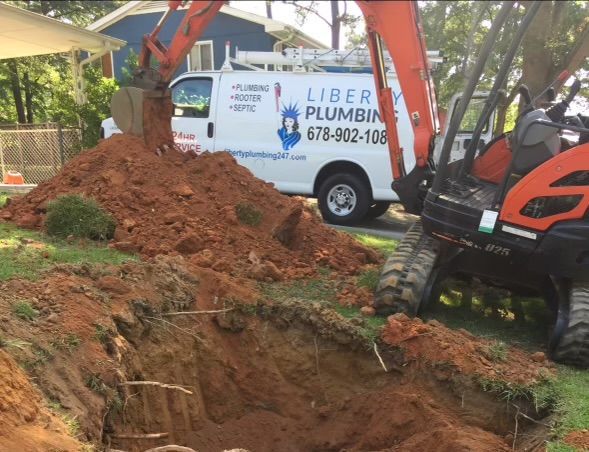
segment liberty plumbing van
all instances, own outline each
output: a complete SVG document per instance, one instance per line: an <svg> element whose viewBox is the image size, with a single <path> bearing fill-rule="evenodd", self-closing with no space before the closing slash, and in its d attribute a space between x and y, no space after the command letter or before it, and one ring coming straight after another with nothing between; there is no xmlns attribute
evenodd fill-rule
<svg viewBox="0 0 589 452"><path fill-rule="evenodd" d="M222 71L185 73L171 83L174 114L172 125L175 141L180 149L197 153L220 151L228 152L260 179L274 183L276 188L283 193L317 197L321 213L327 222L338 224L352 224L367 216L378 217L386 211L391 201L399 200L391 188L392 177L385 130L379 114L372 75L311 72ZM397 80L392 76L388 79L393 93L401 145L405 151L405 162L408 172L415 164L412 128ZM111 118L102 122L104 138L119 132Z"/></svg>

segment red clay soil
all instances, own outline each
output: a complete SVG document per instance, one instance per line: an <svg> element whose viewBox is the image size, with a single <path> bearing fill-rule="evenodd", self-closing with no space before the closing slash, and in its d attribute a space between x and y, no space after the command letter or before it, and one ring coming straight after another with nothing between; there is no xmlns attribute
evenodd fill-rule
<svg viewBox="0 0 589 452"><path fill-rule="evenodd" d="M583 430L581 431L575 431L570 433L565 437L564 442L569 445L580 451L589 451L589 430Z"/></svg>
<svg viewBox="0 0 589 452"><path fill-rule="evenodd" d="M464 373L489 380L498 380L522 386L532 385L554 375L555 365L546 359L545 355L541 352L530 354L514 347L497 350L497 343L477 337L463 329L453 331L434 319L424 324L419 318L411 319L403 314L397 314L389 317L382 335L383 341L391 346L401 348L406 362L417 362L437 365L458 374Z"/></svg>
<svg viewBox="0 0 589 452"><path fill-rule="evenodd" d="M174 143L171 125L171 119L173 115L173 104L168 90L167 96L161 97L145 97L143 103L143 110L144 138L147 148L153 152L158 149L163 150L165 146L172 147Z"/></svg>
<svg viewBox="0 0 589 452"><path fill-rule="evenodd" d="M201 267L209 267L216 271L263 280L278 280L304 277L313 274L319 265L329 267L342 274L355 274L365 263L380 263L380 257L376 252L360 245L350 237L324 225L318 217L304 208L301 200L280 194L271 185L254 177L249 170L237 164L233 157L223 152L193 156L172 151L160 157L147 150L140 138L116 135L70 161L59 175L40 185L26 196L14 200L0 213L0 217L28 228L42 228L48 202L63 194L78 193L95 199L116 218L118 224L112 246L121 250L137 252L150 258L158 254L182 254ZM251 207L262 215L258 225L248 225L238 218L238 210L251 215Z"/></svg>
<svg viewBox="0 0 589 452"><path fill-rule="evenodd" d="M253 304L255 296L247 284L232 284L227 276L208 269L197 269L180 257L159 256L151 263L130 263L117 267L59 267L37 282L14 280L0 285L0 335L4 338L19 338L31 345L9 349L16 359L31 372L46 395L79 420L85 440L111 442L113 448L133 452L167 444L182 444L205 452L241 447L252 451L371 450L510 451L504 437L513 427L513 413L506 404L472 385L461 386L458 396L449 387L449 379L458 373L468 380L468 367L435 374L411 365L384 372L375 354L356 342L360 336L355 328L336 313L315 304L274 305L261 319L238 310L210 315L164 315L179 310L199 311L232 307L235 300ZM25 298L40 313L32 322L13 315L12 304ZM151 381L180 385L192 393L150 386L125 386L129 381ZM124 436L165 432L166 438L135 440ZM380 352L390 369L394 369L391 352L382 346ZM434 350L436 341L423 335L424 347L429 340ZM9 405L8 413L19 412L21 406ZM463 337L466 350L476 341ZM64 443L61 450L77 450Z"/></svg>
<svg viewBox="0 0 589 452"><path fill-rule="evenodd" d="M27 376L12 358L4 351L0 349L0 451L9 451L45 452L49 450L80 450L81 444L69 436L63 422L55 415L50 413L44 405L41 395L31 384Z"/></svg>

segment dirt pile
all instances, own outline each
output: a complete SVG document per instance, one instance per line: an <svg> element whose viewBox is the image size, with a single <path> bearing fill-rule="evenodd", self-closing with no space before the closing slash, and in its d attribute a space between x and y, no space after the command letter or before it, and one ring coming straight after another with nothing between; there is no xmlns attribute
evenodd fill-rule
<svg viewBox="0 0 589 452"><path fill-rule="evenodd" d="M160 256L148 263L128 263L118 267L60 266L36 282L13 280L0 285L0 335L4 338L18 338L30 345L10 348L10 352L33 375L47 397L79 420L84 439L110 444L115 450L140 451L164 444L180 444L204 451L218 451L240 447L253 451L362 450L466 450L489 451L512 450L505 438L514 427L514 411L508 404L481 390L471 379L470 366L438 368L438 372L424 372L417 354L414 362L398 354L399 347L379 346L379 355L389 372L385 372L367 337L353 324L317 303L292 302L255 305L255 295L247 284L234 285L226 275L196 266L180 256ZM16 304L28 302L37 314L28 319L17 316ZM438 333L402 342L420 341L421 347L436 349ZM479 343L465 335L462 340L465 351ZM527 367L543 367L527 357ZM520 418L520 437L526 427ZM188 314L177 311L216 312Z"/></svg>
<svg viewBox="0 0 589 452"><path fill-rule="evenodd" d="M508 347L501 342L491 341L476 337L464 329L452 330L435 320L431 320L425 323L419 318L410 318L403 314L396 314L388 318L388 323L385 327L382 336L383 341L391 346L400 348L403 352L403 358L406 363L413 362L427 363L443 368L445 372L464 373L482 378L486 381L500 380L511 384L524 386L534 384L553 376L555 372L555 365L546 359L542 351L531 355L513 347Z"/></svg>
<svg viewBox="0 0 589 452"><path fill-rule="evenodd" d="M276 280L303 277L314 273L318 265L330 267L343 274L353 274L365 263L379 263L381 258L375 252L360 245L348 236L325 226L314 214L303 208L300 200L282 195L269 184L257 179L227 153L204 154L197 158L171 151L160 157L147 150L139 138L117 135L100 143L95 149L85 152L69 163L59 175L40 185L26 196L15 200L0 213L1 217L25 227L41 228L48 202L62 194L79 193L95 199L117 219L117 224L113 246L121 250L137 252L149 257L159 254L182 254L198 265L234 275L266 280Z"/></svg>

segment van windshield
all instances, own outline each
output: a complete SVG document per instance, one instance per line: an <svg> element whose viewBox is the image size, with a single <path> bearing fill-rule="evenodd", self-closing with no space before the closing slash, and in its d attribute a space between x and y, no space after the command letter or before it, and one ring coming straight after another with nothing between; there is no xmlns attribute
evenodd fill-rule
<svg viewBox="0 0 589 452"><path fill-rule="evenodd" d="M174 105L174 115L177 116L201 118L208 118L209 116L212 87L212 78L193 78L187 79L181 81L172 88L172 101Z"/></svg>

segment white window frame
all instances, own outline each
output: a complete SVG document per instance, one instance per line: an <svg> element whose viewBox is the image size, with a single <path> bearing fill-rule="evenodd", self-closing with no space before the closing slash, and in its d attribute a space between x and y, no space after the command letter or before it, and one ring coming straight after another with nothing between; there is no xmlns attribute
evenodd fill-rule
<svg viewBox="0 0 589 452"><path fill-rule="evenodd" d="M211 51L211 66L212 66L210 70L214 70L215 66L214 61L214 47L213 40L206 40L204 41L198 41L194 44L193 48L195 47L199 47L205 45L210 45ZM189 72L193 72L191 58L192 48L191 50L187 56L187 64ZM201 66L202 68L202 63Z"/></svg>

